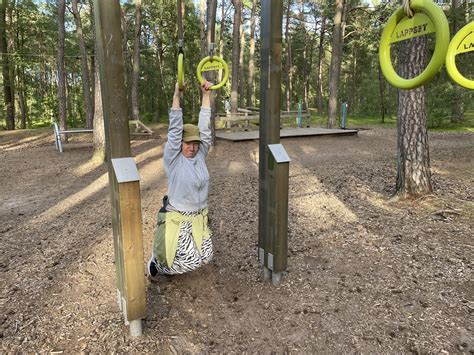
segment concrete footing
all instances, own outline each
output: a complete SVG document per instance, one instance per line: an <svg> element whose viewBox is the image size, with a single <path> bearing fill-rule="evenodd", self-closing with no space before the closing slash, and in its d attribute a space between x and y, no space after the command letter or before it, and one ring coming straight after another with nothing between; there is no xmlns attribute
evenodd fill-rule
<svg viewBox="0 0 474 355"><path fill-rule="evenodd" d="M281 282L281 273L272 273L272 282L273 286L278 286Z"/></svg>
<svg viewBox="0 0 474 355"><path fill-rule="evenodd" d="M137 337L142 335L142 323L141 319L137 319L139 320L133 320L129 322L130 324L129 329L130 327L130 335L133 337Z"/></svg>
<svg viewBox="0 0 474 355"><path fill-rule="evenodd" d="M272 276L272 273L270 269L266 267L264 267L264 280L267 281L271 280Z"/></svg>

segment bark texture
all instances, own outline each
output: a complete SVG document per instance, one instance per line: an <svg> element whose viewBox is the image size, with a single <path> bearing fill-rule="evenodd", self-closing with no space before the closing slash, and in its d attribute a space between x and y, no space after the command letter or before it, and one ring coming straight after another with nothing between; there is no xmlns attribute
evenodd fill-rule
<svg viewBox="0 0 474 355"><path fill-rule="evenodd" d="M291 6L292 0L288 0L286 15L285 34L285 39L287 55L286 62L286 72L287 76L286 89L286 110L289 111L291 110L292 85L292 58L291 41L289 29L290 23Z"/></svg>
<svg viewBox="0 0 474 355"><path fill-rule="evenodd" d="M329 109L328 128L332 128L335 126L337 113L338 101L339 86L342 55L342 49L343 39L342 35L343 27L343 15L345 3L345 0L336 0L336 9L334 19L332 50L329 85L329 104L328 111Z"/></svg>
<svg viewBox="0 0 474 355"><path fill-rule="evenodd" d="M0 52L3 65L2 64L3 86L4 100L6 112L6 126L7 130L15 130L15 114L13 90L13 83L11 79L10 71L10 67L11 63L8 52L7 38L6 23L6 12L8 5L8 0L2 0L0 4Z"/></svg>
<svg viewBox="0 0 474 355"><path fill-rule="evenodd" d="M236 113L238 108L238 96L239 74L240 43L240 28L242 13L242 0L232 0L234 8L233 30L232 69L231 94L231 112Z"/></svg>
<svg viewBox="0 0 474 355"><path fill-rule="evenodd" d="M87 128L93 128L93 117L94 117L92 97L88 62L82 27L82 22L79 11L78 6L78 0L72 0L72 7L76 28L76 32L78 40L80 50L81 58L81 68L82 82L84 101L85 108L86 114L86 124Z"/></svg>
<svg viewBox="0 0 474 355"><path fill-rule="evenodd" d="M432 189L430 169L430 163L427 128L427 121L424 86L410 90L399 90L397 125L398 134L397 145L397 160L398 166L396 184L396 194L402 198L409 198L431 193ZM398 55L399 61L398 73L405 78L412 78L420 74L426 66L426 40L425 35L408 40L400 42Z"/></svg>
<svg viewBox="0 0 474 355"><path fill-rule="evenodd" d="M253 0L252 5L251 17L250 22L250 28L249 51L249 64L248 68L249 72L248 79L247 104L247 106L255 106L255 85L254 81L255 59L255 32L256 26L257 0Z"/></svg>
<svg viewBox="0 0 474 355"><path fill-rule="evenodd" d="M135 30L133 62L132 79L131 97L132 109L132 116L133 120L139 120L139 115L138 94L140 62L140 42L142 21L141 8L141 0L135 0Z"/></svg>
<svg viewBox="0 0 474 355"><path fill-rule="evenodd" d="M65 13L65 0L58 0L58 45L57 62L58 84L58 97L59 119L59 125L61 130L67 130L66 109L66 81L65 68L64 57L65 35L65 25L64 21Z"/></svg>
<svg viewBox="0 0 474 355"><path fill-rule="evenodd" d="M456 84L452 87L453 91L451 95L452 100L451 113L452 111L451 120L452 123L458 123L464 121L463 102L462 89ZM452 0L452 5L451 28L451 36L454 36L459 30L464 25L463 20L464 15L461 0Z"/></svg>

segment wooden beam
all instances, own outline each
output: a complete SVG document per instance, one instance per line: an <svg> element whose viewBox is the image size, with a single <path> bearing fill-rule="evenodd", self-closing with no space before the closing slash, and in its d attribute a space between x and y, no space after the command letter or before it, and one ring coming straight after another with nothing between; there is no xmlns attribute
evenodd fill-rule
<svg viewBox="0 0 474 355"><path fill-rule="evenodd" d="M281 63L282 41L282 21L283 5L281 0L262 0L261 5L261 63L260 110L259 143L259 225L258 246L259 260L261 264L267 265L267 256L264 250L267 250L269 241L269 227L268 229L270 204L269 195L274 189L269 185L270 181L268 171L268 162L269 156L268 145L280 142L280 107L281 85Z"/></svg>
<svg viewBox="0 0 474 355"><path fill-rule="evenodd" d="M124 262L123 267L124 291L123 296L126 302L126 315L128 320L140 319L146 317L146 308L145 283L143 261L144 260L143 247L142 222L141 209L140 187L138 181L119 184L120 218L122 237L121 250Z"/></svg>

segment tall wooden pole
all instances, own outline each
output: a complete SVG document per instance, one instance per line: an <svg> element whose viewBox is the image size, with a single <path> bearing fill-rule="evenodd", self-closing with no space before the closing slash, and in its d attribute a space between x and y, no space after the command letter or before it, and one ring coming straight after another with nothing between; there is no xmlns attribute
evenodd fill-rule
<svg viewBox="0 0 474 355"><path fill-rule="evenodd" d="M275 173L270 175L269 167L270 159L269 145L280 143L280 110L281 88L281 64L282 42L282 20L283 6L281 0L261 0L261 34L262 38L261 57L260 115L259 164L259 234L258 251L260 263L264 265L264 278L268 280L271 276L271 267L273 255L268 251L273 250L275 238L273 224L278 223L275 219L275 192L277 188L285 188L278 184ZM286 182L286 191L289 189Z"/></svg>
<svg viewBox="0 0 474 355"><path fill-rule="evenodd" d="M145 286L144 277L140 198L138 180L138 172L131 156L127 96L125 84L125 68L122 47L121 12L119 0L94 0L94 12L103 108L112 210L112 218L119 307L124 311L126 324L130 322L130 330L132 335L141 335L141 320L145 315L146 308L145 301ZM126 164L117 163L122 158L127 158Z"/></svg>

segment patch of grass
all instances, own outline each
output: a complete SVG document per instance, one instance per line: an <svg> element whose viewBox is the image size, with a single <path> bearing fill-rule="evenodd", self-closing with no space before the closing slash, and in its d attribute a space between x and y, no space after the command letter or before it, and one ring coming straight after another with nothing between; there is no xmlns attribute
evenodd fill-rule
<svg viewBox="0 0 474 355"><path fill-rule="evenodd" d="M347 118L346 128L360 128L370 126L374 127L396 128L397 119L396 116L386 116L382 124L381 119L379 116L374 117L368 116L353 116L349 115ZM474 111L466 111L464 114L464 121L457 123L451 123L449 117L439 120L439 124L435 127L429 127L429 131L447 131L470 132L474 132ZM315 126L326 127L327 123L327 116L313 115L311 117L311 125ZM335 126L340 127L340 122L338 118Z"/></svg>
<svg viewBox="0 0 474 355"><path fill-rule="evenodd" d="M436 131L465 132L474 132L474 111L466 111L464 114L464 120L458 123L454 123L450 122L450 117L447 117L440 122L439 126L430 128L431 131Z"/></svg>
<svg viewBox="0 0 474 355"><path fill-rule="evenodd" d="M52 124L51 120L47 119L41 119L32 122L31 128L35 129L36 128L41 128L48 127L52 126Z"/></svg>
<svg viewBox="0 0 474 355"><path fill-rule="evenodd" d="M373 117L367 116L348 116L347 121L347 127L355 127L374 126L388 128L395 128L397 122L396 117L388 116L384 117L384 123L380 116Z"/></svg>
<svg viewBox="0 0 474 355"><path fill-rule="evenodd" d="M347 116L346 128L357 128L369 126L385 127L390 128L396 128L396 117L385 117L383 124L380 117L360 116ZM323 127L327 126L327 116L313 115L311 117L311 125ZM340 121L339 118L336 122L336 127L340 127Z"/></svg>

